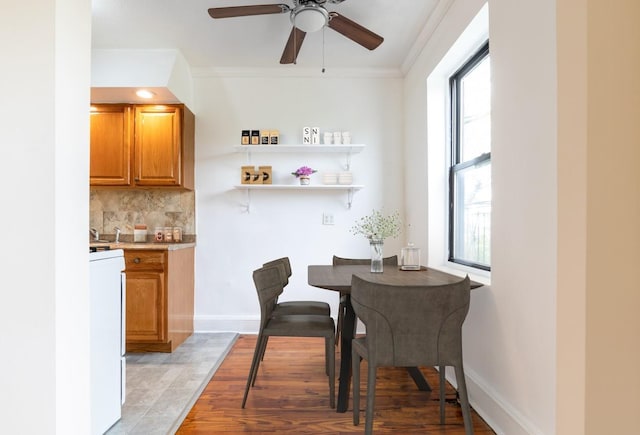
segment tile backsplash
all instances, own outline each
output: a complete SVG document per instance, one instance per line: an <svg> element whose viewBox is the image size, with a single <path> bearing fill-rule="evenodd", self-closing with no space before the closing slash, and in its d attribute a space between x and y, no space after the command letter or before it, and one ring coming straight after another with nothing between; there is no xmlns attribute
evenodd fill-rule
<svg viewBox="0 0 640 435"><path fill-rule="evenodd" d="M115 234L115 227L119 227L124 235L133 235L134 225L142 223L146 225L150 234L156 226L181 226L184 235L195 235L195 191L132 190L109 190L91 189L90 194L90 228L96 228L100 234Z"/></svg>

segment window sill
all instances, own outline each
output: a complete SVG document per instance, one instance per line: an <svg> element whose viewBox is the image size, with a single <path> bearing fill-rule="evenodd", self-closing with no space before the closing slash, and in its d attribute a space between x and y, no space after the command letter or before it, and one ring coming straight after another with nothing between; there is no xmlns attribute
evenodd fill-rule
<svg viewBox="0 0 640 435"><path fill-rule="evenodd" d="M426 266L454 275L459 276L463 279L467 274L471 280L481 283L484 285L489 286L491 285L491 272L481 270L466 266L451 262L447 262L437 266Z"/></svg>

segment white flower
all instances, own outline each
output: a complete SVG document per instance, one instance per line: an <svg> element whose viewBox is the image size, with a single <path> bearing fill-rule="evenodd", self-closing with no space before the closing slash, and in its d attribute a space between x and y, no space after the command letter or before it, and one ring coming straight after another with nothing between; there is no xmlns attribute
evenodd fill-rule
<svg viewBox="0 0 640 435"><path fill-rule="evenodd" d="M371 215L360 218L351 229L351 231L355 236L360 234L370 239L376 239L383 240L388 237L397 237L401 230L400 228L401 224L398 211L389 216L385 216L379 211L373 210Z"/></svg>

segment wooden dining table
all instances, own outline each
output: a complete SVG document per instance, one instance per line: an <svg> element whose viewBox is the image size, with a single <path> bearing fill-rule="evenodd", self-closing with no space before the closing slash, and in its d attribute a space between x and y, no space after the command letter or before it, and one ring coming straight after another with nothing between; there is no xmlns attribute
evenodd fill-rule
<svg viewBox="0 0 640 435"><path fill-rule="evenodd" d="M462 281L461 277L434 269L424 267L420 270L404 271L395 266L385 266L383 273L372 273L369 265L308 265L308 284L315 287L343 293L346 298L341 340L341 350L337 412L343 413L347 411L348 405L351 376L351 341L355 334L356 318L350 298L352 276L356 275L360 278L373 283L400 286L436 286L450 284ZM431 389L418 367L409 367L407 370L420 390L430 391ZM471 281L471 289L481 287L481 283Z"/></svg>

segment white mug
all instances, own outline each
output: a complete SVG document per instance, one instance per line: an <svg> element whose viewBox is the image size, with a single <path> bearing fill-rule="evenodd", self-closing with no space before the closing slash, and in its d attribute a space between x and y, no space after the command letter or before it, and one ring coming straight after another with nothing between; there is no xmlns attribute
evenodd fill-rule
<svg viewBox="0 0 640 435"><path fill-rule="evenodd" d="M339 144L341 143L341 139L342 135L341 132L334 132L333 135L333 139L335 144Z"/></svg>
<svg viewBox="0 0 640 435"><path fill-rule="evenodd" d="M351 142L351 137L350 132L346 131L344 132L342 132L342 143L345 144L350 144Z"/></svg>

